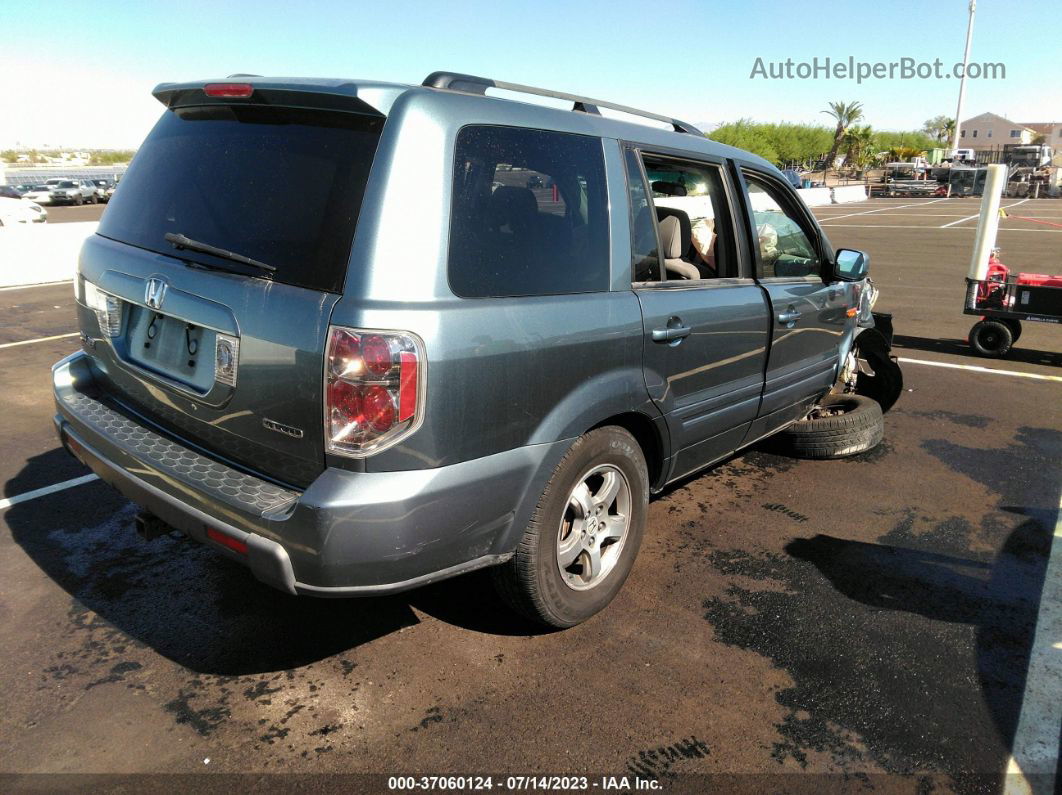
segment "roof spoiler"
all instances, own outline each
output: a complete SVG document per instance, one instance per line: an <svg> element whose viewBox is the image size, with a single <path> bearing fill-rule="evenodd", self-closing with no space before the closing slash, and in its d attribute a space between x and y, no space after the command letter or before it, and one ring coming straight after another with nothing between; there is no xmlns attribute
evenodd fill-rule
<svg viewBox="0 0 1062 795"><path fill-rule="evenodd" d="M209 96L205 90L210 85L220 85L221 81L199 81L188 83L163 83L156 86L151 94L169 109L198 106L229 105L265 106L339 111L384 118L385 114L358 96L358 85L351 83L320 85L282 82L259 78L255 75L232 75L224 81L245 78L250 89L246 96Z"/></svg>

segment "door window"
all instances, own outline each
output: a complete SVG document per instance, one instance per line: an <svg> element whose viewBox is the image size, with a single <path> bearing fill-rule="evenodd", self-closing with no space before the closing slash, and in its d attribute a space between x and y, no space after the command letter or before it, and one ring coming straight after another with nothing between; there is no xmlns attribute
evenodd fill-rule
<svg viewBox="0 0 1062 795"><path fill-rule="evenodd" d="M821 262L811 239L798 220L795 211L786 209L786 204L776 187L757 177L747 173L745 177L748 187L750 206L754 219L758 250L764 278L796 278L821 279Z"/></svg>
<svg viewBox="0 0 1062 795"><path fill-rule="evenodd" d="M653 217L657 224L664 269L663 279L672 280L699 280L738 275L730 213L726 198L725 182L720 166L674 159L669 157L644 154L643 160L652 198Z"/></svg>
<svg viewBox="0 0 1062 795"><path fill-rule="evenodd" d="M634 282L658 281L662 278L659 267L658 244L653 216L654 212L649 199L642 173L638 155L634 150L626 149L625 157L631 217L632 270Z"/></svg>

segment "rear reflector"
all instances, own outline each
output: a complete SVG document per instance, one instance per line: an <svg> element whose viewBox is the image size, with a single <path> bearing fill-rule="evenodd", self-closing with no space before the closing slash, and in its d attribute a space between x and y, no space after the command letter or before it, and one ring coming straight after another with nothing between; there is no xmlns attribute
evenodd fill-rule
<svg viewBox="0 0 1062 795"><path fill-rule="evenodd" d="M244 555L248 553L248 548L245 542L223 533L213 528L207 528L207 535L209 539L238 553Z"/></svg>
<svg viewBox="0 0 1062 795"><path fill-rule="evenodd" d="M417 358L413 353L403 352L399 356L400 362L399 391L399 421L404 421L414 418L416 414L418 397L418 365Z"/></svg>
<svg viewBox="0 0 1062 795"><path fill-rule="evenodd" d="M247 98L251 96L253 92L253 87L251 84L239 83L217 83L205 85L203 90L206 95L211 97L234 98Z"/></svg>

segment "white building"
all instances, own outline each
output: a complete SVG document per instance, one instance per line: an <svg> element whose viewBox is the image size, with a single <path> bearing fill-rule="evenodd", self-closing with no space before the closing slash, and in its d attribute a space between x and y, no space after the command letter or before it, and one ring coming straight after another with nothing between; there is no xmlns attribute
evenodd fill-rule
<svg viewBox="0 0 1062 795"><path fill-rule="evenodd" d="M1043 135L1043 142L1052 147L1055 153L1062 151L1062 121L1055 122L1033 122L1025 123L1024 126L1034 131L1034 136Z"/></svg>
<svg viewBox="0 0 1062 795"><path fill-rule="evenodd" d="M1000 148L1008 144L1030 144L1038 132L1024 124L1013 122L1006 118L992 113L984 113L962 122L960 126L959 148L968 148L973 150Z"/></svg>

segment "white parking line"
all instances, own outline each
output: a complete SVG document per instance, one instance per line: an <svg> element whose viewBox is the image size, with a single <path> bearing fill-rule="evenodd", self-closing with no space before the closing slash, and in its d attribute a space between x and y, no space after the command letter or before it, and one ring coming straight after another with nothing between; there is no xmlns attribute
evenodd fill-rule
<svg viewBox="0 0 1062 795"><path fill-rule="evenodd" d="M972 365L959 364L902 357L898 357L898 362L933 366L952 369L958 369L993 374L1027 378L1031 379L1058 382L1062 383L1062 376L1047 375L1017 371L1005 370Z"/></svg>
<svg viewBox="0 0 1062 795"><path fill-rule="evenodd" d="M1021 709L1012 745L1012 755L1008 764L1004 792L1010 795L1057 792L1055 785L1058 761L1060 727L1062 723L1062 641L1062 579L1062 499L1060 501L1040 599L1040 603L1029 660Z"/></svg>
<svg viewBox="0 0 1062 795"><path fill-rule="evenodd" d="M876 209L836 216L832 216L829 220L837 220L837 219L864 215L889 211L909 207L919 207L947 200L946 198L935 199L935 200L885 207L880 207Z"/></svg>
<svg viewBox="0 0 1062 795"><path fill-rule="evenodd" d="M874 224L840 224L820 223L819 227L847 228L923 230L936 231L947 228L953 231L974 232L976 227L941 227L925 225L896 225ZM999 227L999 233L1031 233L1062 234L1062 230L1045 229L1005 228Z"/></svg>
<svg viewBox="0 0 1062 795"><path fill-rule="evenodd" d="M19 290L37 288L48 287L66 284L71 284L73 279L35 284L17 285L0 287L0 292L5 291Z"/></svg>
<svg viewBox="0 0 1062 795"><path fill-rule="evenodd" d="M78 336L80 332L73 332L57 335L8 343L0 344L0 349L10 348L25 345L62 339Z"/></svg>
<svg viewBox="0 0 1062 795"><path fill-rule="evenodd" d="M54 493L97 480L98 476L94 474L90 474L34 490L18 495L0 500L0 511L16 504Z"/></svg>
<svg viewBox="0 0 1062 795"><path fill-rule="evenodd" d="M965 217L961 219L941 226L940 228L946 228L963 223L965 222L979 217L980 213L979 213ZM1026 199L1000 208L1004 210L1023 204L1030 200Z"/></svg>

